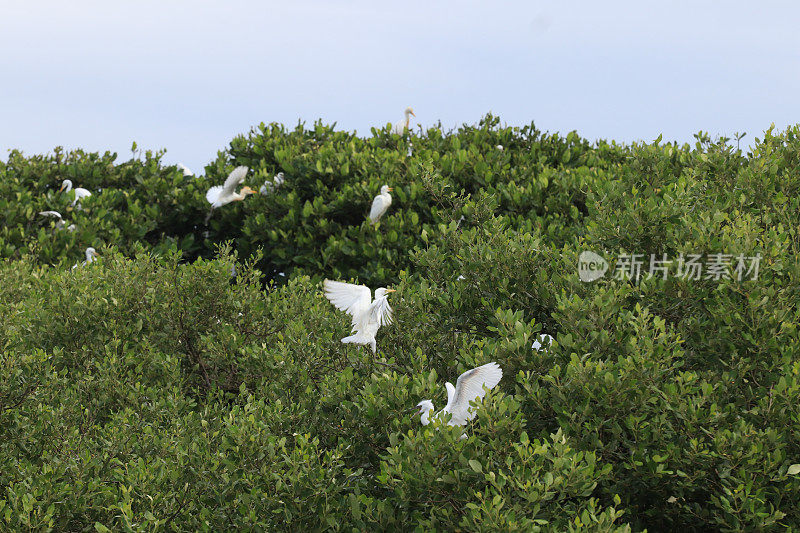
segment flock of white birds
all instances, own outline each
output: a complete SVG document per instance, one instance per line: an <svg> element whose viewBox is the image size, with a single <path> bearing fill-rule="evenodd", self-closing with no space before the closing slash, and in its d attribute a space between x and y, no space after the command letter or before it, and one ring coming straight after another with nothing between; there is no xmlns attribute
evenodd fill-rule
<svg viewBox="0 0 800 533"><path fill-rule="evenodd" d="M371 291L367 286L325 279L323 283L324 295L336 308L350 315L352 324L351 335L340 339L343 344L369 345L374 355L377 351L376 335L380 327L393 323L392 310L387 297L396 290L383 287L376 289L374 300ZM482 400L487 392L494 388L501 380L503 373L498 363L491 362L467 371L459 376L454 387L449 381L445 385L448 400L445 407L433 416L434 406L431 400L422 400L415 408L423 425L428 425L434 419L439 419L451 426L463 426L475 417L475 410L471 404ZM235 201L241 201L256 191L245 185L237 192L237 188L244 183L249 168L245 166L238 166L230 173L223 185L211 187L205 195L213 210ZM391 187L383 185L373 200L368 217L371 224L377 224L392 204ZM91 192L83 188L73 188L72 180L64 180L60 190L74 195L72 205L80 209L80 201L91 196ZM285 175L281 172L263 183L259 191L263 195L271 194L285 182ZM409 129L411 116L416 116L409 106L404 112L404 118L393 125L392 133L402 135ZM67 223L57 211L42 211L39 215L57 219L56 228L74 231L76 225ZM553 337L543 333L533 344L532 349L545 350L552 344ZM99 254L90 246L85 251L85 260L82 265L91 264ZM185 176L193 176L192 171L179 162L178 167ZM79 267L77 262L72 269Z"/></svg>

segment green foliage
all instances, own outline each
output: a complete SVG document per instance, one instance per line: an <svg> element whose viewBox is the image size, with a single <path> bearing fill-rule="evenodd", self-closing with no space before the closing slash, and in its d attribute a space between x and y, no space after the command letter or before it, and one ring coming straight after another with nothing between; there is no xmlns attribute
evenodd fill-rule
<svg viewBox="0 0 800 533"><path fill-rule="evenodd" d="M533 127L505 128L489 115L478 126L397 137L384 128L363 139L316 122L311 128L263 125L232 142L198 179L161 164L161 153L137 153L118 164L116 154L65 153L28 157L14 151L0 168L0 434L0 530L76 531L385 530L537 531L562 530L738 531L800 529L800 336L800 128L767 133L748 154L700 133L694 145L589 143L575 135L545 135ZM589 248L610 259L622 253L762 255L758 279L613 279L582 283L575 272L579 253ZM319 281L325 277L392 286L395 323L378 332L378 354L340 342L350 321L322 297ZM466 428L422 427L409 409L424 398L444 406L443 382L488 361L498 361L505 375ZM254 188L281 170L287 182L267 196L255 195L209 213L204 192L237 165L250 166L247 183ZM376 227L365 221L370 202L384 182L395 188L393 206ZM58 188L63 178L94 192L77 210ZM36 213L55 209L78 228L70 232ZM102 252L99 261L70 270L88 245ZM537 352L530 345L541 332L555 336L554 344Z"/></svg>

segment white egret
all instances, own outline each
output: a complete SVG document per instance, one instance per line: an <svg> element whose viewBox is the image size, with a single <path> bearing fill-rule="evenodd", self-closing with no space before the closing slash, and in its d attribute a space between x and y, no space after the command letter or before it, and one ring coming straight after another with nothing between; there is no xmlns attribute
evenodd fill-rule
<svg viewBox="0 0 800 533"><path fill-rule="evenodd" d="M83 198L91 196L91 192L84 188L78 187L74 189L74 199L71 205L74 206ZM63 181L60 190L68 193L73 190L73 184L71 180L67 179Z"/></svg>
<svg viewBox="0 0 800 533"><path fill-rule="evenodd" d="M270 180L266 180L259 190L260 194L265 196L272 192L284 183L285 179L283 172L279 172Z"/></svg>
<svg viewBox="0 0 800 533"><path fill-rule="evenodd" d="M445 385L448 396L447 406L433 416L440 417L447 413L452 415L447 425L454 426L463 426L475 417L475 412L470 407L470 402L483 399L487 391L495 387L501 380L503 373L499 365L495 362L491 362L467 371L459 376L455 388L449 381ZM421 416L420 420L423 425L429 425L431 416L434 406L431 400L423 400L416 405Z"/></svg>
<svg viewBox="0 0 800 533"><path fill-rule="evenodd" d="M375 225L382 216L389 208L392 202L392 196L389 194L393 189L387 185L383 185L380 190L380 194L375 197L373 201L369 215L370 222Z"/></svg>
<svg viewBox="0 0 800 533"><path fill-rule="evenodd" d="M89 247L85 250L85 254L86 260L80 265L86 265L91 263L95 261L95 258L99 256L99 255L93 247ZM72 268L73 270L79 266L77 262Z"/></svg>
<svg viewBox="0 0 800 533"><path fill-rule="evenodd" d="M39 215L51 218L56 218L57 220L55 225L56 229L64 229L65 223L60 213L56 211L43 211L38 213ZM70 225L65 228L69 231L74 231L77 227L73 224Z"/></svg>
<svg viewBox="0 0 800 533"><path fill-rule="evenodd" d="M503 145L498 144L496 147L498 150L503 151L504 149Z"/></svg>
<svg viewBox="0 0 800 533"><path fill-rule="evenodd" d="M540 334L537 340L534 341L532 345L532 349L539 351L545 350L551 346L554 339L555 338L548 334Z"/></svg>
<svg viewBox="0 0 800 533"><path fill-rule="evenodd" d="M185 177L192 176L195 174L187 167L181 163L179 161L176 166L180 169Z"/></svg>
<svg viewBox="0 0 800 533"><path fill-rule="evenodd" d="M208 202L215 208L217 208L232 202L244 200L247 195L256 192L247 186L242 187L241 191L237 193L235 190L237 186L243 183L249 168L245 166L238 166L229 175L222 186L215 186L210 188L207 192L206 197Z"/></svg>
<svg viewBox="0 0 800 533"><path fill-rule="evenodd" d="M396 290L381 287L375 290L375 300L371 299L371 290L366 286L334 281L326 279L323 283L324 293L327 299L338 309L344 311L352 316L352 335L341 339L341 343L352 343L362 345L370 345L372 352L376 353L376 341L375 336L379 328L383 325L388 325L392 323L392 310L388 302L388 294Z"/></svg>
<svg viewBox="0 0 800 533"><path fill-rule="evenodd" d="M410 116L416 116L412 108L411 107L407 107L404 112L404 119L401 120L394 124L392 131L393 134L404 135L405 131L409 129L410 120Z"/></svg>

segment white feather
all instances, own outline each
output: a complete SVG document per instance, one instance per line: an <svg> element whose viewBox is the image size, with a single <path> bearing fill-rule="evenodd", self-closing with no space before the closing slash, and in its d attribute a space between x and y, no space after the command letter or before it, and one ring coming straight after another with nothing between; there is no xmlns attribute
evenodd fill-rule
<svg viewBox="0 0 800 533"><path fill-rule="evenodd" d="M371 301L371 290L366 286L334 281L326 279L323 283L324 295L337 308L351 315L352 335L340 340L344 343L352 343L371 346L373 352L377 351L375 335L381 326L391 324L392 320L392 310L388 302L387 289L381 287L375 291L375 299Z"/></svg>
<svg viewBox="0 0 800 533"><path fill-rule="evenodd" d="M243 192L237 193L236 188L243 183L249 168L245 166L238 166L229 175L222 186L216 186L212 187L207 191L206 198L209 203L214 207L220 207L236 200L242 200L247 195Z"/></svg>
<svg viewBox="0 0 800 533"><path fill-rule="evenodd" d="M365 286L330 280L326 279L323 284L324 292L327 299L338 309L344 311L353 317L353 324L355 325L357 316L361 314L365 309L369 307L371 300L371 290Z"/></svg>
<svg viewBox="0 0 800 533"><path fill-rule="evenodd" d="M386 185L382 186L380 194L375 197L372 204L369 215L369 219L372 224L376 224L386 212L392 203L392 197L389 191L390 188Z"/></svg>
<svg viewBox="0 0 800 533"><path fill-rule="evenodd" d="M451 416L449 426L462 426L475 417L475 412L470 406L470 402L475 402L483 399L487 391L495 387L500 381L503 374L502 370L497 363L492 362L467 371L460 375L455 386L448 382L445 385L448 397L447 406L434 416L438 417L450 412ZM417 405L422 415L421 421L425 426L429 421L429 413L435 408L430 400L424 400Z"/></svg>
<svg viewBox="0 0 800 533"><path fill-rule="evenodd" d="M410 120L410 116L414 114L412 107L407 107L404 112L404 118L393 125L392 134L403 135L407 129L409 129Z"/></svg>
<svg viewBox="0 0 800 533"><path fill-rule="evenodd" d="M534 341L532 345L532 349L539 351L549 348L552 344L553 338L550 334L540 334L538 338Z"/></svg>
<svg viewBox="0 0 800 533"><path fill-rule="evenodd" d="M193 172L187 167L181 163L177 163L177 165L176 165L182 172L185 177L192 176Z"/></svg>
<svg viewBox="0 0 800 533"><path fill-rule="evenodd" d="M470 402L483 399L487 389L491 390L499 383L503 375L502 370L497 363L491 362L463 373L458 379L452 395L449 399L444 411L452 414L450 425L464 425L468 421L474 418L475 414L470 408Z"/></svg>
<svg viewBox="0 0 800 533"><path fill-rule="evenodd" d="M207 201L212 205L216 203L219 197L223 190L223 186L215 186L210 188L207 192L206 197Z"/></svg>

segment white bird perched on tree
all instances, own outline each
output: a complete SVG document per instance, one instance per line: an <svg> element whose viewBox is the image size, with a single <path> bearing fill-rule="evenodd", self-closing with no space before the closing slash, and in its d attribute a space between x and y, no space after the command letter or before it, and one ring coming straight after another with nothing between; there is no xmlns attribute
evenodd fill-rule
<svg viewBox="0 0 800 533"><path fill-rule="evenodd" d="M86 260L80 265L86 265L91 263L95 261L95 258L99 256L99 255L93 247L89 247L85 250L85 254ZM73 270L79 266L77 262L72 268Z"/></svg>
<svg viewBox="0 0 800 533"><path fill-rule="evenodd" d="M283 172L279 172L270 180L266 180L259 190L260 194L265 196L272 192L284 183L285 179Z"/></svg>
<svg viewBox="0 0 800 533"><path fill-rule="evenodd" d="M237 186L243 183L249 168L245 166L238 166L229 175L222 186L215 186L210 188L207 192L206 197L208 202L215 208L225 205L234 201L241 201L249 194L255 193L249 186L244 186L238 194L235 190Z"/></svg>
<svg viewBox="0 0 800 533"><path fill-rule="evenodd" d="M403 135L405 131L409 129L410 120L410 116L416 116L412 108L411 107L407 107L404 112L404 118L401 120L394 124L392 131L393 134Z"/></svg>
<svg viewBox="0 0 800 533"><path fill-rule="evenodd" d="M370 346L374 354L376 350L376 341L375 336L379 328L383 325L388 325L392 323L392 310L388 302L388 294L396 290L382 287L375 290L375 300L371 299L371 290L366 286L334 281L326 279L323 283L324 293L327 299L338 309L344 311L352 316L352 335L341 339L341 343L351 343Z"/></svg>
<svg viewBox="0 0 800 533"><path fill-rule="evenodd" d="M487 391L495 387L501 380L503 373L499 365L495 362L491 362L465 372L458 377L455 387L449 381L445 385L448 396L447 406L433 416L439 417L448 412L452 415L447 425L454 426L462 426L475 417L475 411L470 409L470 402L483 399ZM416 405L421 416L420 420L423 425L428 425L430 421L430 413L435 409L431 400L423 400Z"/></svg>
<svg viewBox="0 0 800 533"><path fill-rule="evenodd" d="M551 335L547 334L540 334L537 340L534 341L532 345L532 349L539 351L543 350L550 347L554 339Z"/></svg>
<svg viewBox="0 0 800 533"><path fill-rule="evenodd" d="M192 176L195 174L187 167L181 163L179 161L176 166L180 169L185 177Z"/></svg>
<svg viewBox="0 0 800 533"><path fill-rule="evenodd" d="M74 189L74 199L71 206L74 206L83 198L91 196L91 192L84 188L79 187ZM73 184L71 180L67 179L62 181L62 185L59 191L64 191L68 193L73 190Z"/></svg>
<svg viewBox="0 0 800 533"><path fill-rule="evenodd" d="M62 217L60 213L56 211L43 211L38 213L39 215L51 218L55 218L57 219L55 227L60 230L64 228L65 222ZM69 231L74 231L77 227L73 224L70 225L65 228Z"/></svg>
<svg viewBox="0 0 800 533"><path fill-rule="evenodd" d="M392 204L392 196L389 194L393 189L387 185L383 185L380 190L380 194L375 197L373 201L369 215L370 222L375 225Z"/></svg>

